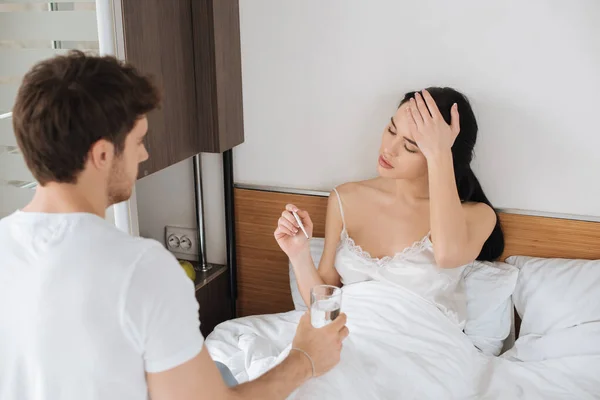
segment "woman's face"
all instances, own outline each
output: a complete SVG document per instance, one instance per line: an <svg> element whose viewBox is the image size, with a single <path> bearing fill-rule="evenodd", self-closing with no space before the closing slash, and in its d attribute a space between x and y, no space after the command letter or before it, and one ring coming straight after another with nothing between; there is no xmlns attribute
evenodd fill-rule
<svg viewBox="0 0 600 400"><path fill-rule="evenodd" d="M419 150L409 129L409 116L406 111L409 103L405 103L395 113L385 128L383 133L378 162L378 173L383 177L397 179L416 179L427 175L427 163L425 157Z"/></svg>

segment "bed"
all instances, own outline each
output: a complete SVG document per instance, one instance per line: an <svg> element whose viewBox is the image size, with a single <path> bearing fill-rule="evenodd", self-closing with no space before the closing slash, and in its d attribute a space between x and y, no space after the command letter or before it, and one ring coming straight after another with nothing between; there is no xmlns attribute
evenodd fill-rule
<svg viewBox="0 0 600 400"><path fill-rule="evenodd" d="M590 305L598 297L593 290L600 267L598 263L584 260L600 260L600 223L572 218L556 218L501 211L500 216L506 239L506 248L501 260L518 255L519 274L528 278L517 284L519 295L516 303L524 318L524 334L520 336L521 319L515 309L513 323L516 344L499 357L481 353L463 332L453 326L435 310L408 293L368 283L359 289L350 286L344 289L343 309L348 315L351 334L344 346L341 363L333 371L304 385L289 398L298 399L327 399L331 398L368 399L480 398L491 399L600 399L600 343L600 322L594 320L600 308ZM228 366L240 382L256 378L282 360L287 354L301 311L294 310L287 258L273 239L273 229L282 210L289 202L309 211L314 224L314 237L323 237L328 193L267 188L236 187L235 194L237 273L237 308L240 318L220 324L205 341L212 357ZM581 301L580 312L570 309L573 299ZM565 271L576 271L575 278L567 276ZM553 271L553 276L539 275L545 271ZM580 287L590 299L579 296ZM563 288L561 281L575 282ZM579 260L568 263L559 260Z"/></svg>

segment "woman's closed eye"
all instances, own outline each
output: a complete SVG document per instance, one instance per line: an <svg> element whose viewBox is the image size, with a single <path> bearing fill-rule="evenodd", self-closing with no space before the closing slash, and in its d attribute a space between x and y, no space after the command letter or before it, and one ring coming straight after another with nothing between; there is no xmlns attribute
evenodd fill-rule
<svg viewBox="0 0 600 400"><path fill-rule="evenodd" d="M417 153L417 150L413 150L411 149L405 144L404 146L405 150L409 152L410 153Z"/></svg>
<svg viewBox="0 0 600 400"><path fill-rule="evenodd" d="M418 147L417 147L405 140L404 145L405 150L409 152L410 153L417 153L418 151Z"/></svg>
<svg viewBox="0 0 600 400"><path fill-rule="evenodd" d="M404 140L404 147L406 151L413 154L418 152L418 147L411 143L405 139ZM392 136L396 136L397 134L393 129L392 125L389 125L387 129L388 133L392 135Z"/></svg>

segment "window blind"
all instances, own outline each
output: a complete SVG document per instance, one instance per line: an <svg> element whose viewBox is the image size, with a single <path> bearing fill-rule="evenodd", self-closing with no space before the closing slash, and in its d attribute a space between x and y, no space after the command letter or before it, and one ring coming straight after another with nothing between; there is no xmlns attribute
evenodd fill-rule
<svg viewBox="0 0 600 400"><path fill-rule="evenodd" d="M10 115L20 83L25 73L38 61L76 49L94 53L98 52L98 30L96 16L96 2L92 0L60 0L51 2L35 0L0 0L0 218L23 206L33 195L31 188L35 187L35 182L18 149L12 128Z"/></svg>

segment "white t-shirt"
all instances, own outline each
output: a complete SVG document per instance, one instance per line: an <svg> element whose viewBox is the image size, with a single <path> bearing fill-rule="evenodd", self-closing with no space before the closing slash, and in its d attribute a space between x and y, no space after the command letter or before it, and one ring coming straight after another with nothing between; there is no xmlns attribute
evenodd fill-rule
<svg viewBox="0 0 600 400"><path fill-rule="evenodd" d="M202 350L203 338L199 329L198 305L195 297L194 286L174 257L156 241L129 236L96 215L83 213L49 214L19 212L0 220L0 400L43 400L148 399L145 372L162 372L194 358Z"/></svg>

